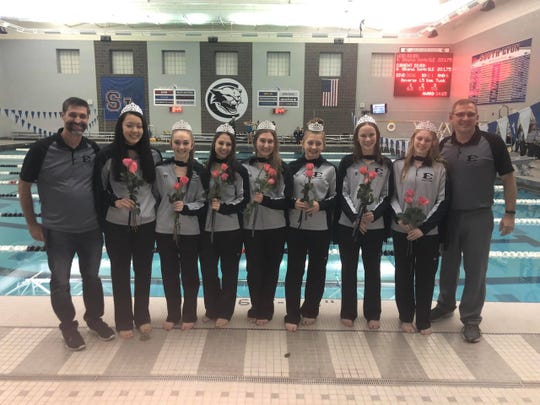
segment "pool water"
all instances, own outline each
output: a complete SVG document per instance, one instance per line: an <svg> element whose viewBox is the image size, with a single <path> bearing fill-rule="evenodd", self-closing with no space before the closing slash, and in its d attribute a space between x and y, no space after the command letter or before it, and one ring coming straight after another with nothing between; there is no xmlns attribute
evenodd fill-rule
<svg viewBox="0 0 540 405"><path fill-rule="evenodd" d="M539 264L540 249L540 192L521 189L518 194L518 202L515 231L511 234L503 237L499 235L497 222L493 231L487 284L487 301L506 302L540 302L540 268ZM12 182L18 178L19 167L26 152L22 150L0 152L0 264L0 295L49 295L49 272L45 253L41 251L21 251L29 246L40 246L37 242L32 240L27 230L24 220L20 215L21 210L16 196L18 186ZM340 283L341 279L338 246L331 245L327 269L326 285L324 297L328 299L341 299ZM394 262L392 254L393 247L390 239L383 247L383 255L381 265L382 299L394 300ZM160 270L159 255L155 253L152 274L151 296L163 296ZM110 263L104 251L100 273L102 278L106 295L112 295L110 279ZM245 256L241 256L238 290L238 297L249 298L246 281ZM78 262L75 258L72 275L72 294L77 295L83 294L78 270ZM281 265L276 297L280 298L284 297L284 284L287 262L287 254L285 254ZM499 219L504 213L504 207L500 202L503 198L501 189L497 186L495 197L497 203L494 207L494 216ZM363 297L363 268L360 260L358 268L358 296ZM283 155L284 160L291 160L296 157L293 153ZM463 278L462 273L457 294L461 294ZM339 155L331 155L332 160L339 161ZM438 288L436 284L434 297L438 296ZM38 203L36 200L36 212L40 212Z"/></svg>

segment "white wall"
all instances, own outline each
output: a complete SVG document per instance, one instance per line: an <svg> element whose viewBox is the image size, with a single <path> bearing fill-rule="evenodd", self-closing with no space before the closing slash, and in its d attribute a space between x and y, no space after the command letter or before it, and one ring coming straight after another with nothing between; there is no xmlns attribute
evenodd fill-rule
<svg viewBox="0 0 540 405"><path fill-rule="evenodd" d="M173 123L182 119L188 121L192 126L195 132L200 132L201 126L201 105L204 105L203 95L201 94L200 79L200 52L199 43L195 42L147 42L148 62L148 86L151 122L150 123L153 127L153 134L156 136L163 136L163 130L170 131ZM174 84L178 88L195 89L196 93L196 106L183 106L183 113L171 113L168 107L153 105L153 89L158 88L172 88ZM166 75L162 73L162 50L174 51L185 50L186 62L186 75Z"/></svg>
<svg viewBox="0 0 540 405"><path fill-rule="evenodd" d="M252 116L254 121L272 120L276 122L277 127L280 134L292 135L292 133L297 126L303 127L303 116L304 112L303 103L304 83L305 45L302 43L253 43L253 71L252 75L253 89L253 93L251 96L251 102ZM298 90L300 93L300 108L285 107L287 113L280 115L273 115L271 107L257 107L257 90L275 90L279 88L281 90ZM290 75L281 77L269 77L267 74L267 68L266 64L267 56L267 52L274 52L272 51L286 52L290 52Z"/></svg>
<svg viewBox="0 0 540 405"><path fill-rule="evenodd" d="M532 46L526 102L507 104L511 114L540 101L540 10L539 10L474 36L454 45L454 70L452 88L452 100L468 96L470 80L470 68L472 56L497 48L527 39L532 38ZM497 119L502 104L479 106L480 120L488 122ZM506 107L500 112L506 116Z"/></svg>
<svg viewBox="0 0 540 405"><path fill-rule="evenodd" d="M23 127L18 123L4 114L4 108L26 111L55 112L60 112L62 103L66 98L74 96L93 101L91 108L97 108L97 99L96 80L93 41L0 40L0 68L1 80L0 89L1 93L0 104L1 111L0 116L0 136L5 137L10 136L12 131L28 131L27 127ZM61 74L57 73L56 54L56 49L80 49L80 74L74 75ZM46 118L24 117L25 121L49 131L55 131L63 125L59 116L49 118L47 113Z"/></svg>

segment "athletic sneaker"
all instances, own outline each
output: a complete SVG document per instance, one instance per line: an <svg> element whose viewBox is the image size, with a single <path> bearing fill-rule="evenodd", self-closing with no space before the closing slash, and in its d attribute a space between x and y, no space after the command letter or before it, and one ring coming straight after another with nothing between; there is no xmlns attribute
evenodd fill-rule
<svg viewBox="0 0 540 405"><path fill-rule="evenodd" d="M73 351L78 351L82 350L86 348L85 342L83 338L76 327L74 328L61 329L65 345L67 348Z"/></svg>
<svg viewBox="0 0 540 405"><path fill-rule="evenodd" d="M99 339L103 341L109 341L115 338L116 335L112 328L109 327L102 319L98 319L98 320L88 324L89 329L93 331L97 334Z"/></svg>
<svg viewBox="0 0 540 405"><path fill-rule="evenodd" d="M478 325L476 324L465 324L462 330L462 335L465 341L469 343L476 343L480 341L481 337L481 331Z"/></svg>
<svg viewBox="0 0 540 405"><path fill-rule="evenodd" d="M438 306L436 306L431 310L430 314L430 318L429 318L431 322L436 322L436 321L451 317L453 314L453 310L451 311L447 311Z"/></svg>

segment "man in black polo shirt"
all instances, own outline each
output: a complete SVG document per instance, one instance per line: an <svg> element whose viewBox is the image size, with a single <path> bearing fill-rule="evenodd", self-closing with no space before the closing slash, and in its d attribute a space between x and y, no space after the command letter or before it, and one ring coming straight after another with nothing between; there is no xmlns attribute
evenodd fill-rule
<svg viewBox="0 0 540 405"><path fill-rule="evenodd" d="M78 330L78 323L75 319L75 311L70 292L70 274L74 254L78 255L83 287L83 297L86 310L84 318L89 328L95 332L101 340L112 340L116 334L101 318L104 312L104 299L101 281L98 275L102 252L103 238L97 218L92 179L95 157L99 146L82 135L88 126L89 108L87 101L73 97L64 101L61 116L65 125L55 135L39 140L31 146L24 160L19 181L19 197L22 209L31 236L36 240L45 242L51 277L50 285L52 307L60 322L60 327L66 346L72 350L81 350L86 347L85 342ZM36 182L41 205L42 225L36 221L31 191L32 184Z"/></svg>
<svg viewBox="0 0 540 405"><path fill-rule="evenodd" d="M464 288L459 308L461 321L464 325L462 330L463 338L470 343L478 342L481 337L479 325L482 319L481 314L485 299L486 289L486 277L493 224L493 216L492 209L496 174L500 176L504 189L505 213L499 225L501 236L513 232L517 189L510 157L504 141L499 136L478 130L478 108L471 100L461 99L455 103L450 114L450 121L454 131L451 137L443 139L440 144L441 154L447 161L451 188L451 209L447 220L448 226L448 247L442 253L440 280L440 292L437 305L432 311L430 319L434 321L450 316L456 307L456 291L462 257L465 274Z"/></svg>

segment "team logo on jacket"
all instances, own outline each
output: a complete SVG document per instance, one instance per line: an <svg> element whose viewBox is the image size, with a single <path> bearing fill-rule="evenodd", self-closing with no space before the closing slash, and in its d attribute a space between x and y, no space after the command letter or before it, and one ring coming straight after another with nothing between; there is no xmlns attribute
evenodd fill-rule
<svg viewBox="0 0 540 405"><path fill-rule="evenodd" d="M213 82L206 91L205 101L207 110L216 120L223 122L228 122L232 120L236 120L244 115L248 106L248 95L246 89L236 80L228 78L224 78Z"/></svg>
<svg viewBox="0 0 540 405"><path fill-rule="evenodd" d="M421 179L422 181L427 182L432 182L433 180L434 174L432 173L423 173Z"/></svg>

